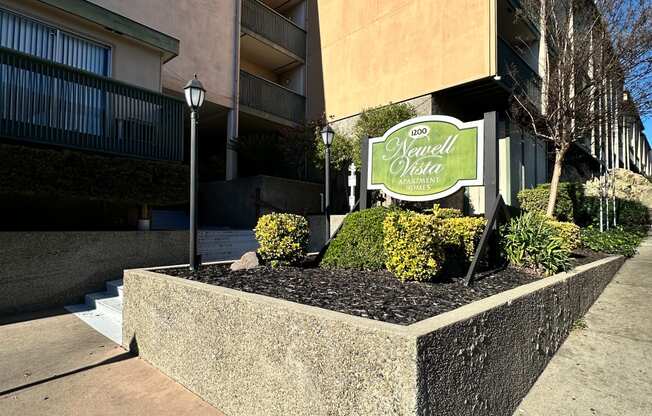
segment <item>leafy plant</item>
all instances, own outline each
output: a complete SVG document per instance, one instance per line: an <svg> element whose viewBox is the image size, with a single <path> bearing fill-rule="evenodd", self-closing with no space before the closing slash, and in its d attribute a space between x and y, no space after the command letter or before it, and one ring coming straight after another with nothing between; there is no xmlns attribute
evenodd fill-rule
<svg viewBox="0 0 652 416"><path fill-rule="evenodd" d="M347 268L371 270L385 269L385 256L383 246L383 222L390 209L383 207L372 208L349 214L345 219L340 231L330 244L321 262L321 267L332 268Z"/></svg>
<svg viewBox="0 0 652 416"><path fill-rule="evenodd" d="M575 224L571 222L565 222L550 220L548 220L548 223L552 228L554 232L561 240L567 248L571 251L578 249L581 245L581 233L580 227Z"/></svg>
<svg viewBox="0 0 652 416"><path fill-rule="evenodd" d="M550 225L545 215L537 212L526 212L525 214L510 221L503 232L503 242L505 254L509 262L514 265L532 269L550 275L568 269L570 257L570 250Z"/></svg>
<svg viewBox="0 0 652 416"><path fill-rule="evenodd" d="M305 256L309 240L309 226L307 220L303 217L299 215L282 213L272 213L259 218L256 228L254 229L256 238L259 244L258 252L262 259L270 264L274 267L280 265L290 265L299 263Z"/></svg>
<svg viewBox="0 0 652 416"><path fill-rule="evenodd" d="M402 281L410 280L425 281L435 277L442 267L444 256L444 251L438 231L441 226L441 222L431 215L421 214L409 211L393 211L388 213L384 220L384 248L386 256L385 264L388 270L392 272Z"/></svg>
<svg viewBox="0 0 652 416"><path fill-rule="evenodd" d="M543 184L531 189L525 189L520 191L517 196L521 208L526 211L531 212L541 212L545 214L548 202L550 190L550 184ZM566 183L560 183L558 191L557 200L554 213L555 218L562 221L573 221L574 217L574 206L573 199L578 197L574 191L576 184Z"/></svg>
<svg viewBox="0 0 652 416"><path fill-rule="evenodd" d="M633 228L627 229L622 227L612 228L604 232L600 232L597 228L589 227L581 231L582 244L589 249L610 254L622 255L626 257L631 257L636 254L637 248L645 236L645 230Z"/></svg>
<svg viewBox="0 0 652 416"><path fill-rule="evenodd" d="M462 217L462 211L458 209L454 208L442 208L439 204L435 204L431 210L433 215L438 218L443 219L454 218L458 218Z"/></svg>

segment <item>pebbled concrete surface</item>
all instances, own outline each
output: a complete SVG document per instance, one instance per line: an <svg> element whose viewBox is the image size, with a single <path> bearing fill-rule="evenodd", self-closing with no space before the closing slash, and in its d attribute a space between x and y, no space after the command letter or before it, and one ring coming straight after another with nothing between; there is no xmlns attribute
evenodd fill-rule
<svg viewBox="0 0 652 416"><path fill-rule="evenodd" d="M584 318L587 328L574 330L555 356L516 411L513 416L639 416L652 415L652 237L648 237L640 248L638 255L626 262Z"/></svg>
<svg viewBox="0 0 652 416"><path fill-rule="evenodd" d="M224 415L172 380L95 331L73 315L57 310L49 316L32 319L29 315L16 320L22 322L0 325L0 416L37 416L46 415L69 416L111 416L115 415L162 416L190 415L195 416L220 416Z"/></svg>

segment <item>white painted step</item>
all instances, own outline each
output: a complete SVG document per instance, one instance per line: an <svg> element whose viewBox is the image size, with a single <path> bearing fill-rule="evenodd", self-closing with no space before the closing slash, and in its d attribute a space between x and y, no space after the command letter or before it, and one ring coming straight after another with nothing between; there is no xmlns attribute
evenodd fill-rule
<svg viewBox="0 0 652 416"><path fill-rule="evenodd" d="M67 310L75 315L94 329L121 346L122 342L122 321L123 299L123 287L122 280L114 280L106 282L106 292L101 292L91 293L86 295L84 304L66 306Z"/></svg>

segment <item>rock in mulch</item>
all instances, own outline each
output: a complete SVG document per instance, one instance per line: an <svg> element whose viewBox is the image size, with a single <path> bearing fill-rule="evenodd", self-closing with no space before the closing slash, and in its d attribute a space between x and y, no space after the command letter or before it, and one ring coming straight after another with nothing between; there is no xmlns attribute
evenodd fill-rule
<svg viewBox="0 0 652 416"><path fill-rule="evenodd" d="M230 269L231 271L248 270L256 268L260 266L260 263L256 252L251 251L246 253L238 260L231 264Z"/></svg>

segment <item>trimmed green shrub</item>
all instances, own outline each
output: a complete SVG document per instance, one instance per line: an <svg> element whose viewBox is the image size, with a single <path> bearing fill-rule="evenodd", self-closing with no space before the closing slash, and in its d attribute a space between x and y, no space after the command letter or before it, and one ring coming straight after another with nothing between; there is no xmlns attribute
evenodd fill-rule
<svg viewBox="0 0 652 416"><path fill-rule="evenodd" d="M581 245L581 238L580 227L575 224L571 222L565 222L550 220L548 220L548 224L552 227L554 232L556 236L560 238L569 251L577 250Z"/></svg>
<svg viewBox="0 0 652 416"><path fill-rule="evenodd" d="M440 270L444 259L444 251L439 233L441 222L431 215L421 214L409 211L393 211L388 213L384 221L384 248L386 256L386 268L392 272L402 281L410 280L425 281L435 277Z"/></svg>
<svg viewBox="0 0 652 416"><path fill-rule="evenodd" d="M331 242L321 262L321 267L332 268L346 268L372 270L385 269L385 256L383 246L383 222L390 209L383 207L374 207L349 214L345 219L341 229L337 235Z"/></svg>
<svg viewBox="0 0 652 416"><path fill-rule="evenodd" d="M581 234L582 244L589 249L610 254L622 255L627 257L631 257L636 254L637 248L646 234L643 228L639 229L633 228L628 229L620 227L616 228L612 228L604 232L600 232L597 228L589 227L581 230Z"/></svg>
<svg viewBox="0 0 652 416"><path fill-rule="evenodd" d="M439 204L435 204L432 209L432 212L434 216L440 219L459 218L463 216L462 211L458 209L454 208L442 208Z"/></svg>
<svg viewBox="0 0 652 416"><path fill-rule="evenodd" d="M569 265L570 251L565 243L559 238L545 216L537 212L527 212L523 215L512 219L503 231L503 242L505 254L509 262L516 266L527 268L550 275L567 269Z"/></svg>
<svg viewBox="0 0 652 416"><path fill-rule="evenodd" d="M275 267L279 265L292 265L301 262L305 256L309 241L309 226L307 220L300 215L280 213L272 213L259 218L256 228L254 229L256 238L259 244L258 252L262 260Z"/></svg>
<svg viewBox="0 0 652 416"><path fill-rule="evenodd" d="M558 192L554 215L556 219L563 221L574 221L574 206L580 203L581 197L578 190L580 186L573 183L559 183ZM550 191L550 184L541 184L535 188L522 190L518 193L517 198L522 209L529 212L546 212L547 208Z"/></svg>
<svg viewBox="0 0 652 416"><path fill-rule="evenodd" d="M449 218L441 221L440 237L448 249L451 249L454 254L462 255L466 262L470 262L475 252L476 247L484 230L486 223L486 219L479 217L463 217L459 218Z"/></svg>

